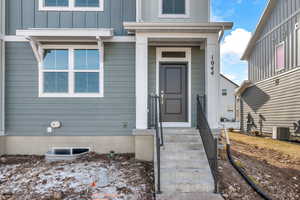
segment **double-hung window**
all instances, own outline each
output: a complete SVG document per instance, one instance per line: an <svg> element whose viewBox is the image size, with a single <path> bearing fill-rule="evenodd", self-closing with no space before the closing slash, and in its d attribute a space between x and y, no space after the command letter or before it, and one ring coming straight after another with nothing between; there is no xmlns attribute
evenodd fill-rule
<svg viewBox="0 0 300 200"><path fill-rule="evenodd" d="M191 0L160 0L160 17L176 17L180 18L181 17L188 17L189 13L189 1Z"/></svg>
<svg viewBox="0 0 300 200"><path fill-rule="evenodd" d="M43 60L39 67L39 74L40 78L39 85L39 96L42 97L103 97L103 62L101 56L104 53L98 50L96 46L95 47L77 46L79 47L57 48L48 48L44 49L44 53Z"/></svg>
<svg viewBox="0 0 300 200"><path fill-rule="evenodd" d="M56 11L103 11L104 5L104 0L39 0L39 10Z"/></svg>

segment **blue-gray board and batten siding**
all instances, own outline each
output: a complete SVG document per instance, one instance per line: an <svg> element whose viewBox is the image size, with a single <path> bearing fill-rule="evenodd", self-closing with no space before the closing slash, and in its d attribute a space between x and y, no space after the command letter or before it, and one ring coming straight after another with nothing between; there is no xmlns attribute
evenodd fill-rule
<svg viewBox="0 0 300 200"><path fill-rule="evenodd" d="M192 112L192 127L196 127L196 98L198 94L200 95L204 95L205 93L205 52L204 50L200 50L200 47L192 47L192 51L191 72L191 96L192 108L191 106ZM148 89L149 95L153 93L156 93L156 48L154 47L149 47L148 78Z"/></svg>
<svg viewBox="0 0 300 200"><path fill-rule="evenodd" d="M15 35L17 29L42 28L113 28L115 32L114 35L127 35L127 31L123 29L123 21L136 21L136 0L105 0L104 5L104 11L90 12L92 11L65 11L61 12L53 11L38 11L38 0L6 0L6 35Z"/></svg>
<svg viewBox="0 0 300 200"><path fill-rule="evenodd" d="M120 136L132 135L132 131L135 126L135 43L105 43L104 74L104 98L38 98L38 66L29 43L21 42L6 42L6 106L6 135L29 136L36 136L49 135L46 130L52 120L58 120L62 122L62 128L57 129L50 135L78 136L92 136L96 135L103 136Z"/></svg>
<svg viewBox="0 0 300 200"><path fill-rule="evenodd" d="M300 22L300 0L277 0L276 4L267 20L265 25L249 57L248 63L249 79L253 82L257 82L274 76L293 69L300 66L300 64L297 60L296 50L297 46L297 37L295 33L295 24ZM285 42L285 69L278 71L275 70L275 46L283 41Z"/></svg>

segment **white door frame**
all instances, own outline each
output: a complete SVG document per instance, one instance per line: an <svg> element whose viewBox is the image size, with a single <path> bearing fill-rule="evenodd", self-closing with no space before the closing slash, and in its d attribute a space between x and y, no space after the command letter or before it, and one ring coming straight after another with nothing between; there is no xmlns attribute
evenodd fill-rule
<svg viewBox="0 0 300 200"><path fill-rule="evenodd" d="M162 48L158 47L157 49L156 47L156 91L158 95L159 93L159 79L160 63L163 62L167 63L168 62L183 62L187 63L188 71L187 69L188 75L188 97L187 95L188 101L188 116L188 121L186 122L163 122L163 126L166 127L191 127L191 119L192 115L191 108L191 48L184 48L170 47ZM185 52L186 57L182 58L166 58L162 57L162 52L166 52L164 51L173 52Z"/></svg>

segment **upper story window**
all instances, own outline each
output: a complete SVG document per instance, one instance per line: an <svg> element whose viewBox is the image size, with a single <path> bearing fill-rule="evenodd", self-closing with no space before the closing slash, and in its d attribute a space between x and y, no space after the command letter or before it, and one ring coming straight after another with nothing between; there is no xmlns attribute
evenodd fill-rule
<svg viewBox="0 0 300 200"><path fill-rule="evenodd" d="M158 17L176 18L184 18L189 17L189 7L190 3L188 2L191 0L160 0L160 16Z"/></svg>
<svg viewBox="0 0 300 200"><path fill-rule="evenodd" d="M222 96L227 96L227 89L222 89Z"/></svg>
<svg viewBox="0 0 300 200"><path fill-rule="evenodd" d="M103 11L104 7L104 0L39 0L39 10L52 11Z"/></svg>
<svg viewBox="0 0 300 200"><path fill-rule="evenodd" d="M39 67L39 96L42 97L103 97L103 63L101 57L102 54L97 47L76 46L74 47L61 47L46 49L44 51L43 61Z"/></svg>
<svg viewBox="0 0 300 200"><path fill-rule="evenodd" d="M283 42L279 43L281 44L276 45L275 54L275 63L276 71L280 71L284 69L285 67L285 43Z"/></svg>

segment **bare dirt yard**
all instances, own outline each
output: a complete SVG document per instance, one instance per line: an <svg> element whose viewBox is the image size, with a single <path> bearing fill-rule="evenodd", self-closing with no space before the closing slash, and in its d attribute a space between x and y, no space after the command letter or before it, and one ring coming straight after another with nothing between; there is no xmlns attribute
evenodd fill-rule
<svg viewBox="0 0 300 200"><path fill-rule="evenodd" d="M252 136L248 136L237 133L230 133L232 153L236 162L258 186L274 200L300 200L300 145L291 143L274 140L267 138L261 138ZM222 157L219 162L219 167L221 182L221 193L226 200L261 200L262 198L255 193L246 183L234 169L230 164L225 156L220 156Z"/></svg>
<svg viewBox="0 0 300 200"><path fill-rule="evenodd" d="M70 200L106 199L123 200L152 200L154 189L153 167L152 163L136 161L133 155L116 155L112 157L107 155L100 155L91 153L79 159L72 161L64 161L49 163L45 161L43 157L35 156L5 156L0 158L0 200L59 200L63 199Z"/></svg>

